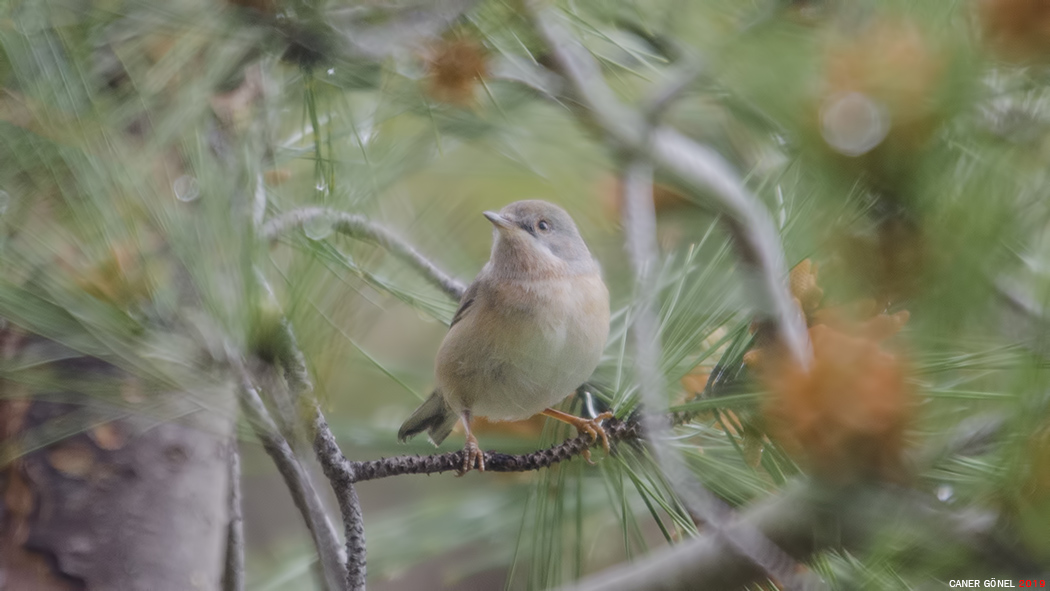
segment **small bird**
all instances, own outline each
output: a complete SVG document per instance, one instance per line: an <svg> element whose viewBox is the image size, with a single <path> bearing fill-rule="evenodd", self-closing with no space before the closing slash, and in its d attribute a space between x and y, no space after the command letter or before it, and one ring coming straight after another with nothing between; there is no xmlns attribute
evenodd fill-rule
<svg viewBox="0 0 1050 591"><path fill-rule="evenodd" d="M607 412L589 420L551 409L587 380L598 364L608 336L610 316L609 294L601 276L600 266L589 251L570 216L561 207L539 200L526 200L509 204L498 213L483 212L494 227L490 259L467 289L436 356L436 390L402 425L397 436L401 442L425 430L436 446L446 438L460 419L467 435L461 476L475 467L484 472L484 456L469 426L473 415L499 421L523 420L540 413L573 425L609 450L608 439L601 422L613 415Z"/></svg>

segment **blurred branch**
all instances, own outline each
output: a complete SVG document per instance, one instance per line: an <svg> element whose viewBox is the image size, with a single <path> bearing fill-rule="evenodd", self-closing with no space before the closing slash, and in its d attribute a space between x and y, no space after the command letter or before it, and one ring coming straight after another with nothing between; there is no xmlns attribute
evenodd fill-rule
<svg viewBox="0 0 1050 591"><path fill-rule="evenodd" d="M240 381L240 399L242 411L248 420L265 450L274 462L283 479L313 538L319 557L325 580L325 587L331 591L349 590L346 584L348 578L336 532L328 519L322 502L308 473L299 461L290 445L281 434L265 406L242 360L231 351L227 356Z"/></svg>
<svg viewBox="0 0 1050 591"><path fill-rule="evenodd" d="M689 59L673 73L664 85L657 87L643 104L643 115L646 121L655 123L672 104L688 91L704 71L699 61Z"/></svg>
<svg viewBox="0 0 1050 591"><path fill-rule="evenodd" d="M562 587L561 591L689 591L696 589L734 589L760 578L763 573L755 563L727 547L725 538L718 530L651 553L645 559L607 569L570 586ZM759 531L769 540L796 558L802 558L820 549L827 539L817 539L815 523L833 523L826 512L809 487L795 486L741 514L729 528L730 534L738 532L744 527Z"/></svg>
<svg viewBox="0 0 1050 591"><path fill-rule="evenodd" d="M728 526L735 534L749 528L758 531L797 560L801 561L821 551L834 548L861 548L877 530L887 527L907 529L911 534L916 548L933 547L946 540L960 543L973 550L1001 575L1036 572L1023 557L1008 555L1012 548L997 541L994 515L967 510L955 511L908 490L889 486L858 486L835 490L811 482L795 482L776 495L749 508ZM754 564L729 548L718 532L710 532L653 553L643 560L617 566L598 573L559 591L691 591L695 589L736 589L757 580L763 574Z"/></svg>
<svg viewBox="0 0 1050 591"><path fill-rule="evenodd" d="M229 477L229 488L228 499L229 509L225 558L225 565L222 582L222 591L244 591L244 582L245 566L243 520L241 488L241 477L240 456L237 439L233 437L229 445L228 465Z"/></svg>
<svg viewBox="0 0 1050 591"><path fill-rule="evenodd" d="M953 456L973 456L985 452L991 443L1002 434L1007 418L999 413L986 413L964 420L945 436L934 441L911 455L911 463L921 469L928 469Z"/></svg>
<svg viewBox="0 0 1050 591"><path fill-rule="evenodd" d="M1012 317L1007 318L1001 324L1005 332L1011 332L1010 338L1019 342L1031 351L1045 359L1050 358L1050 343L1045 335L1050 334L1050 321L1043 309L1031 296L1004 278L990 280L993 288L999 299L1005 303L1007 309L1012 313Z"/></svg>
<svg viewBox="0 0 1050 591"><path fill-rule="evenodd" d="M667 126L656 126L651 132L643 116L623 104L605 82L594 59L561 24L554 9L544 7L534 0L526 3L535 28L547 44L573 95L583 107L582 117L595 123L615 145L631 153L644 153L657 166L696 194L707 195L725 213L740 256L758 271L758 289L752 291L762 296L762 301L756 302L758 310L771 321L781 341L795 360L803 366L808 366L812 355L805 323L787 288L787 270L775 225L763 206L745 187L728 162L715 151L692 140Z"/></svg>
<svg viewBox="0 0 1050 591"><path fill-rule="evenodd" d="M427 0L414 3L380 3L358 4L351 7L328 11L323 17L342 35L344 41L356 53L379 62L399 52L418 50L438 37L468 11L478 4L480 0Z"/></svg>
<svg viewBox="0 0 1050 591"><path fill-rule="evenodd" d="M728 525L729 531L755 530L796 560L801 561L825 549L859 547L878 527L895 527L885 521L892 516L895 524L914 528L931 539L955 540L975 551L990 564L1012 569L1020 575L1037 570L1033 561L1001 537L994 515L967 510L953 511L925 495L906 489L888 486L834 490L815 484L796 482L776 495L740 513ZM729 589L743 586L760 578L763 573L719 538L718 529L673 547L654 552L642 561L610 568L561 591L684 591L701 588ZM971 454L1001 432L1003 418L996 415L988 415L963 423L944 440L934 442L915 453L913 464L915 473L921 473L950 456Z"/></svg>
<svg viewBox="0 0 1050 591"><path fill-rule="evenodd" d="M350 6L337 5L333 7L297 1L294 12L284 12L265 18L279 35L285 46L283 58L310 67L320 63L356 66L363 64L378 64L385 60L398 55L417 53L438 38L466 13L478 4L479 0L433 0L424 2L394 3L354 3ZM257 11L252 11L254 19L259 17Z"/></svg>
<svg viewBox="0 0 1050 591"><path fill-rule="evenodd" d="M442 271L407 242L384 227L373 222L362 216L323 208L302 208L287 212L269 221L263 226L262 235L269 240L275 240L282 234L316 219L323 219L331 223L333 230L355 239L373 242L384 248L422 274L424 278L458 302L465 290L465 285Z"/></svg>
<svg viewBox="0 0 1050 591"><path fill-rule="evenodd" d="M997 294L1010 308L1036 322L1040 325L1047 325L1047 319L1039 305L1027 294L1022 293L1020 290L1005 280L993 280L992 283Z"/></svg>
<svg viewBox="0 0 1050 591"><path fill-rule="evenodd" d="M652 279L657 263L656 218L652 192L653 172L652 165L638 156L626 163L622 175L622 222L626 236L625 245L635 280L636 302L631 328L635 345L635 367L642 403L651 410L666 411L665 383L659 367L662 356L657 311L658 299L657 282ZM677 448L671 443L673 438L669 423L661 415L645 414L641 419L650 449L674 492L691 512L697 515L736 551L760 567L767 575L788 589L801 589L797 568L792 559L760 533L746 526L729 527L734 518L732 509L713 495L691 474Z"/></svg>
<svg viewBox="0 0 1050 591"><path fill-rule="evenodd" d="M510 81L525 85L535 91L541 96L547 99L559 102L558 96L563 85L561 78L541 66L530 60L508 53L498 55L493 59L490 74L492 78Z"/></svg>

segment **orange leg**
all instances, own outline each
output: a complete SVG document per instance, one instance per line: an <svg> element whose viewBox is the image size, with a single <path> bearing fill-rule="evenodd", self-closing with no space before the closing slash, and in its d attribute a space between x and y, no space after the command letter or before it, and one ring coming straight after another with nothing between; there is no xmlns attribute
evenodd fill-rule
<svg viewBox="0 0 1050 591"><path fill-rule="evenodd" d="M461 477L476 466L479 472L485 471L484 454L480 449L477 439L472 433L470 429L470 415L469 411L465 411L462 416L466 437L466 442L464 448L464 461L463 465L456 475Z"/></svg>
<svg viewBox="0 0 1050 591"><path fill-rule="evenodd" d="M569 424L575 427L578 433L590 435L592 442L597 442L600 437L605 452L609 454L610 448L607 434L601 424L602 421L613 417L613 413L609 412L605 412L592 419L586 419L556 410L548 408L544 410L541 414ZM592 463L590 457L589 450L585 450L583 455L587 461Z"/></svg>

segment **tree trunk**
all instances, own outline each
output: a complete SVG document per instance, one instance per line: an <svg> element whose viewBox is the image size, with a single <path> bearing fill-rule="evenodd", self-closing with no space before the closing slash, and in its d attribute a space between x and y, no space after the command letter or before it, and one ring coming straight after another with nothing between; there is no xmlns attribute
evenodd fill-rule
<svg viewBox="0 0 1050 591"><path fill-rule="evenodd" d="M4 461L0 481L0 589L13 591L32 590L180 591L217 589L222 576L227 518L228 467L233 396L232 390L193 394L207 398L209 410L200 413L189 393L145 391L143 382L98 359L80 357L45 364L61 387L39 387L5 380L0 383L0 435L4 442ZM17 338L9 330L4 341L5 362L19 367L33 346L55 347L32 337ZM99 394L99 384L112 384L116 395Z"/></svg>

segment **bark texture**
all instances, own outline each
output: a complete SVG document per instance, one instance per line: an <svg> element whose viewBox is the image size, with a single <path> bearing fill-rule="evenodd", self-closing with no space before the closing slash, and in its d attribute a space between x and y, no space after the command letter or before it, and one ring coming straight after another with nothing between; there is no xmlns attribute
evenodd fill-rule
<svg viewBox="0 0 1050 591"><path fill-rule="evenodd" d="M227 527L231 413L213 412L217 406L229 408L233 396L227 392L148 392L138 380L97 359L79 358L47 364L57 383L82 384L97 391L32 387L9 381L0 382L0 425L5 457L0 482L0 590L174 591L219 589ZM211 410L195 413L194 402L206 395ZM113 384L112 397L99 385ZM4 361L17 363L18 351Z"/></svg>

